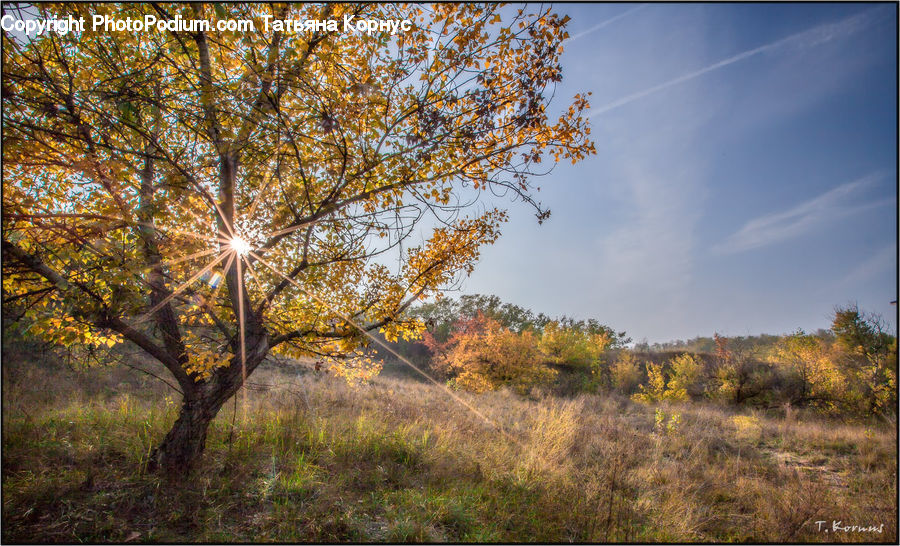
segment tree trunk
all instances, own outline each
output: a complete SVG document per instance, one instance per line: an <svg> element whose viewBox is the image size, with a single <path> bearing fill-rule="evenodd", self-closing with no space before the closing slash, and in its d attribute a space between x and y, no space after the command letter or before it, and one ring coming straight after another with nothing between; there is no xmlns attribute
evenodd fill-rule
<svg viewBox="0 0 900 546"><path fill-rule="evenodd" d="M268 336L260 330L255 330L249 337L251 351L247 351L245 366L242 366L239 356L233 357L229 366L215 370L210 378L200 383L185 394L178 418L159 446L152 453L147 467L148 471L158 471L171 476L184 475L196 466L204 450L209 425L223 406L243 386L244 372L248 377L263 360L268 352Z"/></svg>
<svg viewBox="0 0 900 546"><path fill-rule="evenodd" d="M162 442L151 455L148 467L149 471L162 470L165 474L174 475L183 474L189 471L199 459L205 447L207 432L210 423L218 412L219 407L212 407L200 400L184 400L178 418Z"/></svg>

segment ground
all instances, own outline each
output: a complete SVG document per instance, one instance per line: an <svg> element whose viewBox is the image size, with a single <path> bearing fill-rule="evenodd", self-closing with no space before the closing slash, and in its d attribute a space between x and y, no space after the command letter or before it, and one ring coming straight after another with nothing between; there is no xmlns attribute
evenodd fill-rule
<svg viewBox="0 0 900 546"><path fill-rule="evenodd" d="M3 349L3 541L24 542L437 541L618 541L897 542L897 441L895 424L874 422L844 423L798 412L740 413L712 405L690 404L645 405L612 395L553 396L536 392L526 398L506 391L477 395L455 392L485 417L478 417L439 387L400 373L385 373L370 384L354 388L327 374L268 363L252 377L245 408L243 395L223 410L214 423L201 466L186 478L171 480L142 470L149 453L176 417L178 397L154 379L118 368L72 371L51 355ZM863 527L885 525L878 530L832 531L832 522Z"/></svg>

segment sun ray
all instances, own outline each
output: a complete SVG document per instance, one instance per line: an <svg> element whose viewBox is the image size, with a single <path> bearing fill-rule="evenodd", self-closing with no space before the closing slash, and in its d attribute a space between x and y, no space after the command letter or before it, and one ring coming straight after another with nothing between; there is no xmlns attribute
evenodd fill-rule
<svg viewBox="0 0 900 546"><path fill-rule="evenodd" d="M211 226L211 228L216 218L212 218L208 220L203 218L198 215L193 211L185 208L186 209L181 209L196 221L200 224L207 224Z"/></svg>
<svg viewBox="0 0 900 546"><path fill-rule="evenodd" d="M171 227L164 227L154 223L146 222L135 220L128 220L114 216L94 214L58 213L32 213L30 214L3 214L4 217L20 220L25 220L47 218L67 218L100 220L120 222L127 225L131 224L141 226L150 227L166 233L172 233L191 237L206 242L212 241L209 237L200 234Z"/></svg>
<svg viewBox="0 0 900 546"><path fill-rule="evenodd" d="M253 217L257 206L262 196L271 184L273 177L270 177L268 182L266 182L262 189L258 192L252 203L249 211L246 216L249 217Z"/></svg>
<svg viewBox="0 0 900 546"><path fill-rule="evenodd" d="M224 266L223 271L227 272L229 270L237 256L235 253L229 253L229 257ZM214 301L219 291L224 283L219 283L216 287L215 285L213 292L210 296L210 300Z"/></svg>
<svg viewBox="0 0 900 546"><path fill-rule="evenodd" d="M220 242L229 240L235 237L235 232L232 225L227 222L223 222L227 232L223 238L221 232L219 233L218 238ZM191 210L187 209L181 209L183 210L201 224L205 223L205 220L201 218ZM220 218L226 218L226 217L219 206L215 201L211 201Z"/></svg>
<svg viewBox="0 0 900 546"><path fill-rule="evenodd" d="M136 320L135 325L140 324L148 319L156 313L161 308L189 286L205 273L213 268L227 256L227 253L224 253L187 280L185 281L166 297L147 312Z"/></svg>
<svg viewBox="0 0 900 546"><path fill-rule="evenodd" d="M303 223L274 231L267 234L263 237L266 239L283 235L293 232L308 226L310 222L305 222Z"/></svg>
<svg viewBox="0 0 900 546"><path fill-rule="evenodd" d="M242 257L247 255L251 249L250 243L243 238L236 235L228 241L228 244L235 253Z"/></svg>
<svg viewBox="0 0 900 546"><path fill-rule="evenodd" d="M223 222L224 226L228 231L229 236L233 237L235 233L232 225L229 224L229 222ZM220 207L218 203L214 203L214 205L219 214L222 219L226 218ZM233 225L233 220L232 223Z"/></svg>
<svg viewBox="0 0 900 546"><path fill-rule="evenodd" d="M208 305L211 301L214 306L217 295L224 283L219 282L215 285L212 292L209 297L204 300ZM223 268L223 271L227 272L230 268L234 260L236 255L230 252ZM202 295L197 295L202 298Z"/></svg>
<svg viewBox="0 0 900 546"><path fill-rule="evenodd" d="M510 435L503 427L486 416L453 392L445 385L430 376L417 366L394 350L388 345L367 331L351 318L335 310L322 299L304 288L300 283L283 273L251 251L249 254L272 271L300 290L304 294L318 302L332 313L338 316L358 330L364 335L386 350L399 360L413 369L432 383L439 387L455 401L465 407L475 415L499 431L512 442L529 452L534 452L519 440Z"/></svg>
<svg viewBox="0 0 900 546"><path fill-rule="evenodd" d="M154 224L141 222L138 224L151 227L168 235L174 234L192 238L203 242L210 243L214 241L210 236L170 227L164 227Z"/></svg>
<svg viewBox="0 0 900 546"><path fill-rule="evenodd" d="M246 370L246 347L245 326L243 292L243 278L240 255L236 254L237 258L235 262L238 276L238 314L240 351L242 380L241 387L243 391L243 419L246 423L247 415L247 392L246 381L247 377Z"/></svg>
<svg viewBox="0 0 900 546"><path fill-rule="evenodd" d="M185 256L163 261L156 264L152 264L141 270L143 271L147 271L156 267L165 266L169 266L212 254L218 251L218 249L208 249Z"/></svg>
<svg viewBox="0 0 900 546"><path fill-rule="evenodd" d="M263 296L264 296L266 292L263 287L260 280L259 281L258 275L253 268L250 260L245 258L246 266L249 272L251 277L254 281Z"/></svg>

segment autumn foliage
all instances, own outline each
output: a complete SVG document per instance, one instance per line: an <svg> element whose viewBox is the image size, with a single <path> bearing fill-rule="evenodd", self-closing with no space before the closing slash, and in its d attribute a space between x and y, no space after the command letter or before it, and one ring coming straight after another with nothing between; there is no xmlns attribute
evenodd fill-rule
<svg viewBox="0 0 900 546"><path fill-rule="evenodd" d="M172 472L188 468L202 453L209 422L269 354L321 358L351 380L372 376L378 365L359 354L375 332L390 340L416 337L424 325L403 313L414 303L437 295L472 272L483 246L496 241L507 212L492 196L504 195L528 204L541 222L550 215L534 198L534 180L558 161L576 162L595 152L586 116L587 95L575 94L553 115L548 107L564 74L561 59L568 20L537 4L512 10L494 4L58 4L31 5L42 20L106 16L114 19L253 20L255 30L229 30L45 33L27 41L3 32L3 301L34 335L68 348L79 357L126 344L163 364L183 397L183 411L154 457ZM309 28L281 31L262 21L343 19L411 20L409 31L371 33ZM408 241L427 218L431 223L419 242ZM383 257L391 256L398 267L385 267Z"/></svg>
<svg viewBox="0 0 900 546"><path fill-rule="evenodd" d="M790 334L773 337L764 345L751 349L734 340L716 334L713 339L715 351L704 355L677 353L668 361L649 360L644 364L646 377L633 399L646 402L665 400L709 400L730 405L772 408L783 406L811 409L829 415L882 416L896 415L897 395L897 338L887 333L879 317L862 313L856 307L836 308L831 330L812 334L799 330ZM612 367L616 377L625 377L634 372L633 356L626 354ZM619 378L616 388L628 393L630 382Z"/></svg>
<svg viewBox="0 0 900 546"><path fill-rule="evenodd" d="M474 317L461 320L455 325L449 339L443 343L438 343L431 334L426 334L425 342L434 352L433 369L451 378L451 385L475 392L482 392L508 386L524 393L531 387L548 384L557 373L544 365L544 356L539 349L536 337L532 331L517 333L500 325L498 321L479 313Z"/></svg>
<svg viewBox="0 0 900 546"><path fill-rule="evenodd" d="M555 320L511 304L503 304L497 297L476 295L419 307L412 312L429 317L424 339L432 370L455 387L481 393L506 386L525 393L532 387L548 387L561 393L614 391L645 403L704 401L730 406L745 406L772 409L787 406L835 415L874 416L894 415L896 403L897 339L886 333L880 320L853 307L836 309L831 330L808 334L801 330L787 335L735 339L716 334L708 340L711 351L641 351L625 348L625 332L617 332L595 320L579 321L564 317Z"/></svg>

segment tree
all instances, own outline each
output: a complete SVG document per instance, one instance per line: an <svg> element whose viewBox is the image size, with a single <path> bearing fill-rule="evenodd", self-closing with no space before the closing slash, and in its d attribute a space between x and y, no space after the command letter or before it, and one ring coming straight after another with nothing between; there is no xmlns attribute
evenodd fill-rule
<svg viewBox="0 0 900 546"><path fill-rule="evenodd" d="M555 364L587 369L601 359L614 341L605 333L592 334L581 329L569 326L561 325L559 321L551 321L544 326L540 342L540 348L550 361Z"/></svg>
<svg viewBox="0 0 900 546"><path fill-rule="evenodd" d="M629 395L633 393L640 383L643 375L641 370L640 363L633 352L626 350L621 350L610 366L610 373L612 386L624 394Z"/></svg>
<svg viewBox="0 0 900 546"><path fill-rule="evenodd" d="M152 456L155 466L182 473L202 454L209 422L270 352L329 357L365 371L367 365L351 358L366 341L362 332L381 330L388 339L418 334L422 323L401 318L403 310L471 272L481 247L496 240L506 211L486 204L499 193L531 204L541 221L550 215L533 198L532 176L548 172L544 159L578 161L594 151L583 114L589 103L581 94L554 120L546 108L562 75L560 58L567 20L537 6L516 11L491 5L72 4L37 4L38 18L86 18L86 32L46 33L26 40L3 34L3 292L5 305L19 308L35 333L70 347L104 347L130 342L163 364L183 397L179 417ZM94 13L116 19L209 20L212 28L126 32L90 30ZM340 28L345 20L412 20L410 31L369 33ZM272 21L336 21L335 27L277 29ZM253 20L252 31L216 31L216 20ZM407 244L426 217L436 226L419 246Z"/></svg>
<svg viewBox="0 0 900 546"><path fill-rule="evenodd" d="M557 372L545 366L536 337L532 331L518 333L503 326L495 319L478 312L475 317L459 319L447 343L439 344L430 341L435 354L433 362L436 369L448 376L455 385L470 391L481 392L497 389L504 386L510 386L523 393L533 386L548 384L555 376ZM434 340L429 335L426 340Z"/></svg>
<svg viewBox="0 0 900 546"><path fill-rule="evenodd" d="M754 360L748 352L740 347L729 346L729 339L714 332L714 342L716 346L715 357L715 375L718 382L718 396L735 405L739 405L765 392L767 388L767 369L760 363Z"/></svg>
<svg viewBox="0 0 900 546"><path fill-rule="evenodd" d="M672 368L672 375L667 384L668 388L666 392L666 397L675 400L689 400L692 396L696 397L702 395L704 391L703 379L703 362L688 353L684 353L675 357L671 362Z"/></svg>
<svg viewBox="0 0 900 546"><path fill-rule="evenodd" d="M428 330L437 340L446 341L454 324L460 319L474 318L481 313L500 322L502 326L521 332L527 329L543 327L543 323L535 317L532 311L513 304L502 302L498 296L476 294L460 296L458 300L444 298L434 302L423 303L409 310L410 315L424 320Z"/></svg>
<svg viewBox="0 0 900 546"><path fill-rule="evenodd" d="M837 353L835 358L840 364L853 389L850 397L855 399L858 409L865 413L874 414L884 414L896 412L897 396L896 380L897 376L897 338L887 333L882 320L879 316L861 312L855 305L844 308L836 308L831 330L834 334Z"/></svg>
<svg viewBox="0 0 900 546"><path fill-rule="evenodd" d="M828 350L826 342L818 336L807 334L801 329L791 334L784 336L776 345L773 356L774 361L787 367L796 379L797 387L789 402L796 405L815 405L825 408L832 408L843 400L845 379Z"/></svg>
<svg viewBox="0 0 900 546"><path fill-rule="evenodd" d="M530 311L514 304L502 302L499 297L492 295L488 296L477 294L475 295L462 295L459 299L459 315L473 317L480 312L498 321L502 326L521 333L527 329L539 328L543 326Z"/></svg>
<svg viewBox="0 0 900 546"><path fill-rule="evenodd" d="M632 399L647 403L652 403L665 399L666 378L663 369L663 365L652 362L648 362L646 367L647 375L647 383L639 385L639 393L633 394Z"/></svg>

